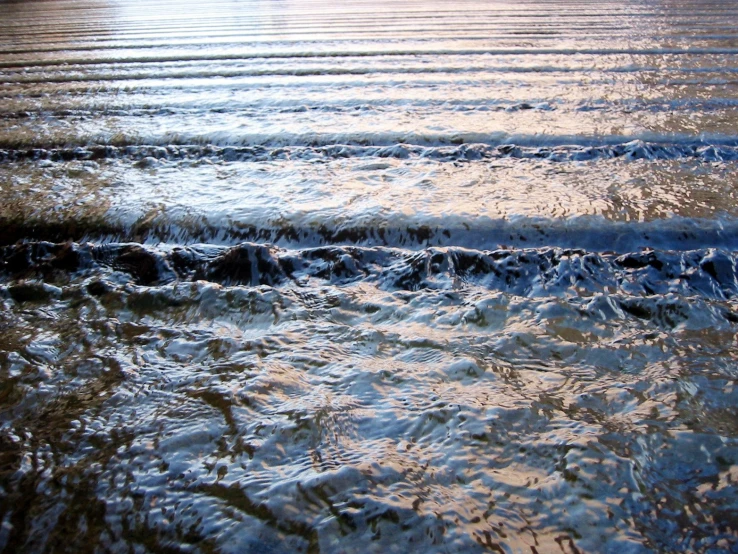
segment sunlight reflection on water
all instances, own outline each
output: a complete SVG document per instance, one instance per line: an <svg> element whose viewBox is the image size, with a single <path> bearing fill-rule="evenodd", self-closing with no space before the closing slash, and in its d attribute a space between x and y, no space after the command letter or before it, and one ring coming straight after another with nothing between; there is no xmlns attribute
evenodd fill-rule
<svg viewBox="0 0 738 554"><path fill-rule="evenodd" d="M18 552L671 552L720 552L738 549L737 514L736 230L738 59L735 5L708 1L583 3L425 2L195 2L68 0L56 2L0 2L0 527L0 550Z"/></svg>

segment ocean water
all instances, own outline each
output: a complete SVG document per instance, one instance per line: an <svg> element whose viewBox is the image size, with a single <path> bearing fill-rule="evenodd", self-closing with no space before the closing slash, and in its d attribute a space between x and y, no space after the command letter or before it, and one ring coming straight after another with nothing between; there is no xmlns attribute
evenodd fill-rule
<svg viewBox="0 0 738 554"><path fill-rule="evenodd" d="M195 0L0 1L0 552L387 553L738 553L738 3L732 0L371 1Z"/></svg>

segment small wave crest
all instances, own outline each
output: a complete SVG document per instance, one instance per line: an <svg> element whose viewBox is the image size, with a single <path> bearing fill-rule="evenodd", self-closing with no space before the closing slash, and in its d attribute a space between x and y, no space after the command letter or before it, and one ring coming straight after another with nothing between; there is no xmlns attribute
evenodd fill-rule
<svg viewBox="0 0 738 554"><path fill-rule="evenodd" d="M248 146L205 144L178 144L170 141L159 144L106 144L51 147L27 147L8 145L0 151L0 162L31 160L69 161L74 160L122 159L143 160L172 160L202 158L230 161L265 161L290 159L341 158L425 158L447 162L510 158L546 160L554 162L581 161L621 158L626 159L670 160L686 158L707 161L738 161L738 138L725 138L707 143L701 140L651 141L636 139L618 143L615 138L591 139L571 137L573 144L556 144L569 139L538 137L538 145L534 136L529 139L511 143L503 141L488 143L471 142L454 145L430 145L399 143L377 144L329 144L273 146L268 143Z"/></svg>
<svg viewBox="0 0 738 554"><path fill-rule="evenodd" d="M721 300L735 298L738 293L736 258L734 254L720 249L677 251L649 250L622 254L589 252L585 250L553 248L478 250L459 248L429 248L419 251L379 247L335 246L290 250L267 244L245 243L230 247L207 245L158 248L132 243L110 244L29 242L0 248L0 269L14 281L40 278L54 281L71 275L105 277L115 272L140 285L158 285L181 281L207 281L228 286L274 286L315 284L321 282L338 285L363 281L387 290L452 289L474 286L525 296L539 296L593 293L622 293L632 297L675 294ZM630 313L639 310L626 302L621 308ZM738 321L738 315L725 314L730 321Z"/></svg>

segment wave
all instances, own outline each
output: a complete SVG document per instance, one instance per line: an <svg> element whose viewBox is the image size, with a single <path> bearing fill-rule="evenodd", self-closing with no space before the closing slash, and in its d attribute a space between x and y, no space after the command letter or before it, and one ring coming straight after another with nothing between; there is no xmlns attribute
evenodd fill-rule
<svg viewBox="0 0 738 554"><path fill-rule="evenodd" d="M295 219L283 216L276 220L265 217L259 220L187 214L171 217L165 211L154 215L147 213L134 221L125 215L117 216L112 213L77 215L59 218L29 215L18 216L0 215L0 246L27 240L61 241L73 240L103 243L135 241L151 244L182 244L209 243L219 245L233 245L245 241L258 241L290 247L306 247L328 245L354 245L411 248L415 249L433 246L456 246L473 248L516 247L544 247L548 246L622 252L640 248L687 249L710 247L738 250L738 220L727 215L709 219L677 216L640 222L611 220L599 215L583 215L566 218L511 216L500 219L485 217L466 218L460 215L432 219L396 214L366 218L362 221L325 219L312 221L298 215Z"/></svg>
<svg viewBox="0 0 738 554"><path fill-rule="evenodd" d="M453 162L461 161L508 158L545 160L555 162L598 160L617 158L659 160L697 159L709 162L738 160L738 136L706 137L702 140L691 137L676 137L671 140L653 141L635 139L619 142L624 137L569 137L538 135L508 137L504 134L488 142L472 142L479 136L445 135L425 137L427 142L441 144L437 146L423 144L393 143L394 136L357 137L355 142L331 142L348 137L330 135L290 136L285 134L272 137L252 137L244 142L255 142L253 146L198 144L197 137L162 137L160 143L138 144L124 137L114 140L115 144L107 144L48 147L7 143L0 151L0 162L12 162L26 160L43 160L58 161L115 159L148 160L176 160L192 158L204 158L228 161L263 161L293 159L338 158L392 158L405 159L413 157ZM461 143L453 147L446 144L455 142ZM515 142L507 142L507 138L516 138Z"/></svg>
<svg viewBox="0 0 738 554"><path fill-rule="evenodd" d="M449 99L417 98L409 104L417 110L437 110L468 112L498 112L571 110L575 112L606 111L631 113L640 111L654 113L681 111L686 112L708 112L730 110L738 107L738 98L722 97L677 99L655 98L651 100L637 99L605 100L584 100L569 102L561 98L545 100L541 99L530 99L525 101L495 97ZM122 101L111 96L103 104L88 103L78 106L60 107L56 106L44 109L0 110L0 119L8 120L42 118L95 117L111 116L120 117L143 117L219 113L225 112L226 108L219 102L201 98L182 100L167 99L166 104L158 105L149 98L145 102L137 103L132 99ZM275 113L317 112L322 113L351 113L362 112L393 113L397 108L395 99L373 98L370 102L365 98L321 98L320 102L289 98L270 98L259 101L246 99L228 100L228 112L238 115L249 116L265 109Z"/></svg>
<svg viewBox="0 0 738 554"><path fill-rule="evenodd" d="M86 73L74 72L74 68L62 64L63 73L48 73L44 65L42 70L24 67L22 73L0 77L0 85L19 85L86 82L139 81L165 78L170 79L187 79L253 77L308 77L327 76L432 75L463 76L476 75L487 78L494 74L519 74L568 73L580 75L607 74L611 73L640 75L657 72L670 75L683 74L705 74L712 73L722 75L738 73L738 68L717 66L692 68L688 67L665 70L648 66L635 66L604 68L567 67L546 65L522 67L501 66L497 67L468 65L464 67L442 66L392 67L388 66L358 67L327 67L243 68L232 68L224 66L216 68L183 68L173 67L160 68L153 76L150 69L136 70L121 67L117 64L111 67L106 67L95 73ZM109 66L109 62L102 62L104 66Z"/></svg>
<svg viewBox="0 0 738 554"><path fill-rule="evenodd" d="M165 41L149 35L129 36L124 38L120 35L112 37L95 36L86 43L80 40L72 44L61 39L50 39L46 37L40 42L37 37L19 36L14 44L0 46L0 55L29 55L105 51L135 50L140 51L168 48L201 48L205 46L217 46L221 48L239 48L245 39L261 46L272 45L324 45L328 36L332 45L355 44L356 38L341 37L341 31L333 32L323 29L319 37L299 34L275 37L261 33L246 33L241 29L237 31L199 32L169 33ZM585 38L595 41L594 31L606 32L608 40L626 37L632 39L630 30L611 25L593 24L583 26L574 22L544 29L490 27L489 32L479 36L464 34L464 43L494 40L498 41L507 40L536 39L536 42L570 40ZM708 26L702 28L702 33L696 34L701 28L691 24L682 34L675 34L671 37L676 41L723 41L735 39L736 34L730 25L723 26L724 32L715 32L720 29ZM440 38L455 39L459 37L446 29L444 33L434 32L433 37L411 37L418 43L436 41ZM361 39L362 44L386 44L386 38L374 36L368 34ZM588 36L576 31L589 31Z"/></svg>
<svg viewBox="0 0 738 554"><path fill-rule="evenodd" d="M579 249L550 248L478 250L462 248L427 248L419 251L381 247L333 246L292 250L261 243L244 243L231 247L200 245L157 248L134 243L111 244L29 242L0 248L0 271L17 283L31 282L35 279L58 280L60 274L77 273L95 278L87 286L101 295L106 289L98 281L112 272L123 274L140 286L159 285L181 281L206 281L229 286L250 286L315 285L323 282L335 285L359 282L371 283L385 290L453 289L465 286L477 286L518 295L535 297L573 294L577 296L599 293L623 297L616 301L616 309L641 317L649 317L652 311L646 297L675 295L720 300L735 299L738 294L737 259L736 254L720 249L702 249L683 251L650 250L618 254L597 253ZM33 284L10 290L10 294L21 300L41 290ZM724 312L724 319L738 324L738 313Z"/></svg>
<svg viewBox="0 0 738 554"><path fill-rule="evenodd" d="M272 51L268 50L232 53L179 53L175 55L160 54L155 55L75 57L34 60L10 60L0 61L0 69L24 68L29 66L44 67L83 65L95 65L103 63L155 63L205 61L228 61L262 59L307 58L330 58L424 56L464 56L483 55L494 56L517 55L563 55L567 56L586 55L596 56L619 55L687 55L691 56L716 54L725 55L738 55L738 47L670 48L649 47L639 48L616 48L403 48L380 48L369 50L308 50Z"/></svg>

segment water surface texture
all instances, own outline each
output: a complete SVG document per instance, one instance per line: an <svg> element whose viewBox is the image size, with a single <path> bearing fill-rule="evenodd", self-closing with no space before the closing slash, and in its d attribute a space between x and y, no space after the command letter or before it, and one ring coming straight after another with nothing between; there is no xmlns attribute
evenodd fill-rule
<svg viewBox="0 0 738 554"><path fill-rule="evenodd" d="M0 552L387 553L562 553L738 552L738 6L732 0L496 1L272 1L0 0Z"/></svg>

